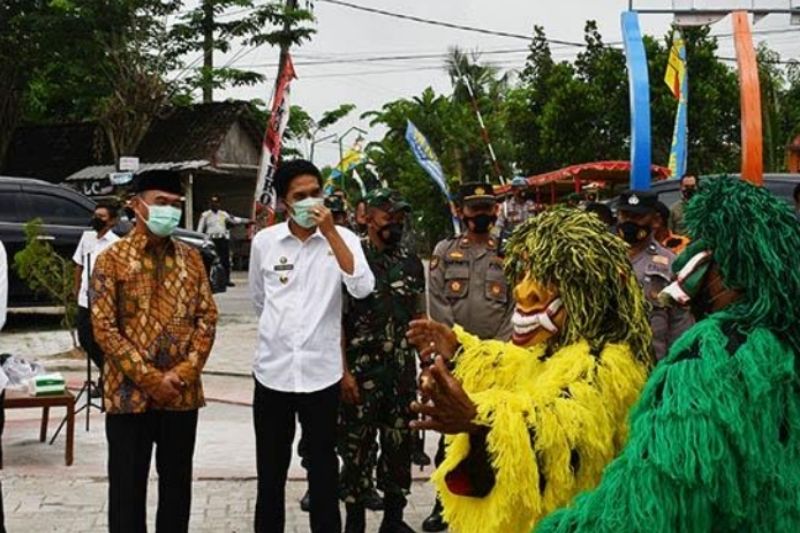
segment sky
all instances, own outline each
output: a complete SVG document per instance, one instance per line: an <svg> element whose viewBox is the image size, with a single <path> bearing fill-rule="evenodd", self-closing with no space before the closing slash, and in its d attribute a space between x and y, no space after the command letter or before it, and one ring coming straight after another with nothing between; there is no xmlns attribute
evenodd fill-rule
<svg viewBox="0 0 800 533"><path fill-rule="evenodd" d="M300 105L316 118L343 103L353 103L358 107L348 118L332 128L330 133L343 133L353 125L368 130L367 140L379 140L384 132L370 127L359 115L394 99L414 97L430 86L437 92L447 93L450 89L449 79L443 67L444 55L452 46L484 52L482 59L507 70L522 69L529 40L488 35L435 26L364 12L318 0L314 4L316 34L311 41L292 51L298 78L293 84L291 102ZM549 38L582 42L585 20L595 19L606 42L620 42L620 13L628 8L628 0L347 0L350 3L418 17L514 34L531 35L534 24L543 26ZM223 65L239 53L232 66L264 72L268 79L259 85L216 92L214 98L270 99L277 69L278 50L266 46L256 49L235 47L230 53L215 56L216 65ZM790 26L788 14L774 14L759 22L755 27L757 42L764 40L785 59L800 59L800 26ZM635 8L668 8L672 5L701 8L749 6L787 8L791 0L636 0ZM640 17L643 33L664 37L670 30L672 16L644 14ZM319 166L338 162L339 147L329 141L317 144L315 161ZM355 59L409 55L433 55L425 59L359 62ZM735 57L732 38L723 36L720 41L720 57ZM576 48L552 46L556 59L571 59L578 52ZM713 25L712 34L731 34L730 17ZM352 132L344 141L345 146L353 142L358 132ZM329 64L303 65L321 61L337 61ZM792 0L799 9L800 1Z"/></svg>

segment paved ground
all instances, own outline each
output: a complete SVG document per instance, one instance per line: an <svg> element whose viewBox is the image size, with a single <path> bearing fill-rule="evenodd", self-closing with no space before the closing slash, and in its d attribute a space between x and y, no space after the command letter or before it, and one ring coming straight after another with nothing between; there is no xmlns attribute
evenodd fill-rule
<svg viewBox="0 0 800 533"><path fill-rule="evenodd" d="M232 532L251 531L255 485L254 440L251 427L251 405L252 386L250 374L256 327L243 278L238 275L236 288L217 298L222 314L216 346L207 364L204 381L209 406L201 411L195 460L195 492L191 530L201 532ZM53 446L38 443L39 412L32 410L8 410L3 440L5 468L2 472L7 528L9 532L57 531L62 532L104 531L106 510L105 447L103 415L93 411L89 431L85 431L85 417L78 420L75 438L75 465L65 468L63 461L63 436ZM55 354L68 350L72 344L68 334L52 330L57 321L41 317L11 317L11 332L0 335L0 353L8 351L30 359L39 359L50 369L59 369L65 374L71 387L79 388L85 375L81 361ZM295 458L290 469L290 481L287 490L287 532L308 532L306 515L300 511L297 502L306 488L305 473ZM407 516L410 524L417 529L429 510L433 490L426 481L431 472L414 469L415 480ZM50 427L52 433L59 420L59 412L52 411ZM431 457L435 450L435 439L430 436L426 447ZM368 531L377 531L378 517L371 517ZM154 485L149 495L154 506L156 493ZM151 523L155 513L150 510Z"/></svg>

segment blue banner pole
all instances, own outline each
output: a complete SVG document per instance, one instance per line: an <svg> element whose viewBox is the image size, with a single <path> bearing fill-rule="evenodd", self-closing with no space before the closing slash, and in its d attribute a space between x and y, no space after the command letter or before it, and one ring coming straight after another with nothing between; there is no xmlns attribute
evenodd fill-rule
<svg viewBox="0 0 800 533"><path fill-rule="evenodd" d="M631 115L631 167L630 185L631 189L642 191L649 190L651 185L651 128L648 65L637 13L633 11L622 12L621 20L623 39L625 47L629 84Z"/></svg>

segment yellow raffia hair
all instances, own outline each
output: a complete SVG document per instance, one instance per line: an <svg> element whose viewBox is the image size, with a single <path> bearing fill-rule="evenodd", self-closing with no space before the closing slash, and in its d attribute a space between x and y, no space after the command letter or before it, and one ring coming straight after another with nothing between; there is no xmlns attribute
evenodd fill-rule
<svg viewBox="0 0 800 533"><path fill-rule="evenodd" d="M444 477L469 454L470 436L463 434L448 437L447 458L432 477L445 509L444 515L452 531L459 533L527 533L535 523L547 513L567 503L579 492L595 486L604 468L624 443L627 435L627 412L638 396L647 376L646 363L638 359L626 345L606 344L599 356L593 355L588 342L580 341L561 348L548 358L544 359L544 347L523 348L496 341L481 341L457 327L456 332L462 345L455 373L478 407L477 423L490 427L487 442L497 480L490 494L483 498L464 497L449 493ZM574 463L576 453L580 464Z"/></svg>
<svg viewBox="0 0 800 533"><path fill-rule="evenodd" d="M610 233L597 216L577 209L560 206L552 208L520 225L513 233L506 246L506 272L510 279L518 280L524 275L529 275L544 286L556 286L567 313L566 322L555 343L561 347L586 339L595 350L610 342L630 345L635 356L650 362L651 332L642 290L636 279L627 255L628 245L618 237Z"/></svg>

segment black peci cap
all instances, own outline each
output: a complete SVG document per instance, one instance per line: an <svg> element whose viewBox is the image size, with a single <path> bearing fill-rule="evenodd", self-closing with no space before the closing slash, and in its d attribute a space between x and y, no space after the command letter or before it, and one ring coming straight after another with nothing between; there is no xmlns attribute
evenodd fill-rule
<svg viewBox="0 0 800 533"><path fill-rule="evenodd" d="M181 181L180 174L176 171L163 169L145 171L136 175L133 186L134 193L142 193L151 190L158 190L182 196L184 195L183 185Z"/></svg>

